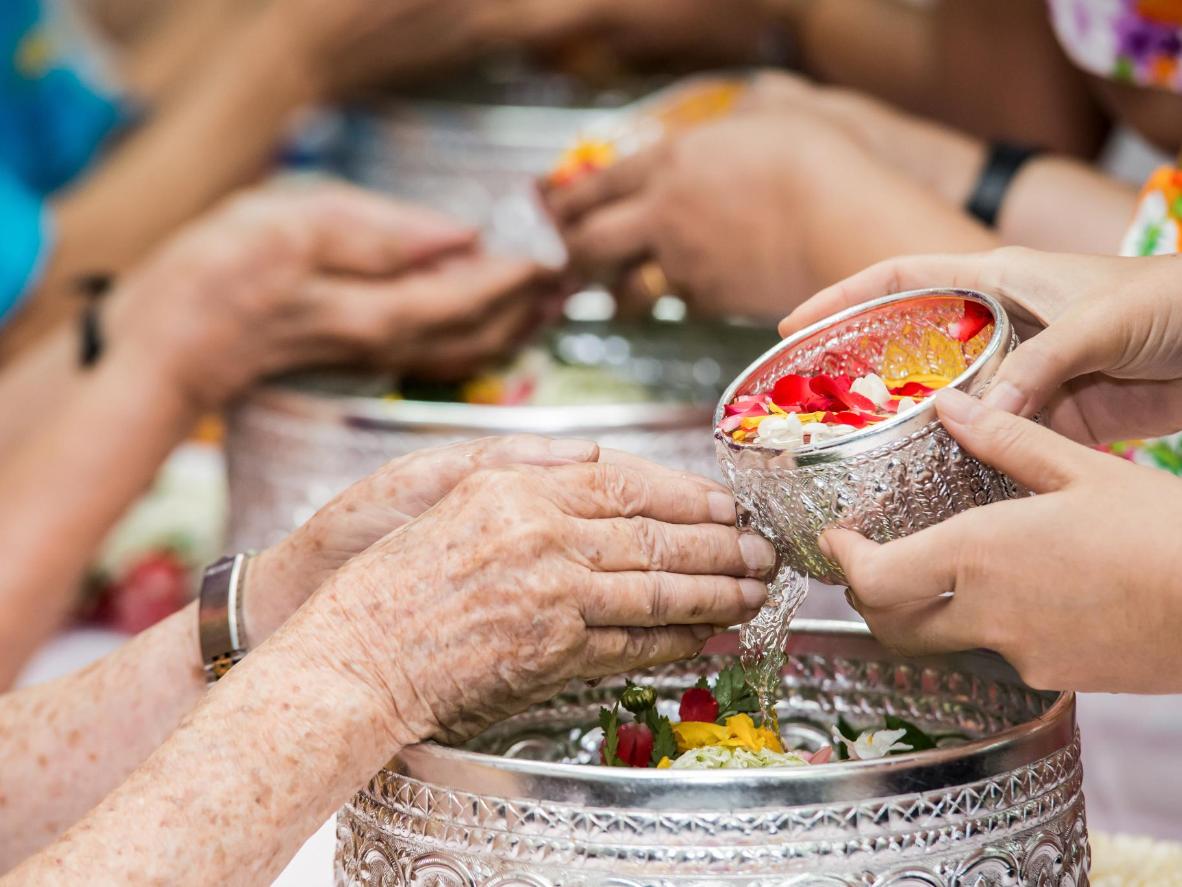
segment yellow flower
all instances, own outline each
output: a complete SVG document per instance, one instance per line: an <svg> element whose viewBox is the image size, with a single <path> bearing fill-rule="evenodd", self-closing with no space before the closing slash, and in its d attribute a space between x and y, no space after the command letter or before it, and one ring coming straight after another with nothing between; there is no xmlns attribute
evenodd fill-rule
<svg viewBox="0 0 1182 887"><path fill-rule="evenodd" d="M657 765L657 769L669 769L672 765L672 760L667 756L663 756Z"/></svg>
<svg viewBox="0 0 1182 887"><path fill-rule="evenodd" d="M719 745L727 738L728 732L726 727L712 723L691 721L671 724L676 739L679 753L695 748Z"/></svg>
<svg viewBox="0 0 1182 887"><path fill-rule="evenodd" d="M781 741L774 731L766 727L756 727L751 717L746 714L738 714L727 719L725 726L703 722L680 722L672 725L680 754L695 748L714 746L730 748L742 748L755 752L766 749L779 753L783 752Z"/></svg>

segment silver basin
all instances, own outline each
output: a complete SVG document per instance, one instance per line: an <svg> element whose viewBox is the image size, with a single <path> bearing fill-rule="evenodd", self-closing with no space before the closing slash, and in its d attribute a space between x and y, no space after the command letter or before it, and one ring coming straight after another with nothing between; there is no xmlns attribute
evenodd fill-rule
<svg viewBox="0 0 1182 887"><path fill-rule="evenodd" d="M337 885L437 885L441 887L639 887L643 885L721 885L815 887L1076 887L1087 884L1089 860L1073 695L1032 691L999 657L983 652L910 660L890 656L860 626L804 621L796 624L782 681L781 723L793 744L818 745L838 715L865 726L893 712L934 732L955 731L970 737L964 744L884 760L759 771L659 771L582 766L595 752L585 730L620 685L576 686L555 700L499 725L461 750L429 743L404 750L338 814ZM671 701L709 666L699 661L656 669L641 677ZM730 635L711 641L706 658L711 665L732 661L737 639Z"/></svg>

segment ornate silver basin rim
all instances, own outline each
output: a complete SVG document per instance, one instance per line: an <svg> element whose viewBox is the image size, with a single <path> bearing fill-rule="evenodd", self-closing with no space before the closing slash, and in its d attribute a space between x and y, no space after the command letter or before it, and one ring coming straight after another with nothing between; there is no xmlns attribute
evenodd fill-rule
<svg viewBox="0 0 1182 887"><path fill-rule="evenodd" d="M785 567L836 584L845 584L841 569L822 555L815 542L822 530L833 525L854 529L882 543L930 526L968 508L1024 494L1008 478L965 453L938 422L932 402L923 402L909 413L834 439L788 452L735 441L716 429L715 436L719 464L750 524L776 545ZM897 358L890 343L901 342L936 365L939 347L949 347L945 330L960 314L965 300L984 304L995 318L991 336L977 336L962 348L966 367L951 385L974 396L983 392L1017 339L1004 309L993 296L962 289L926 289L890 295L846 310L790 337L759 358L730 385L715 408L715 429L735 396L766 392L784 373L847 372L857 375L863 365L884 373L883 361Z"/></svg>
<svg viewBox="0 0 1182 887"><path fill-rule="evenodd" d="M341 811L338 817L337 884L528 885L532 887L627 887L631 885L808 885L812 887L995 887L999 885L1087 885L1088 854L1073 696L1031 691L999 657L982 652L907 661L887 654L860 625L802 621L796 628L783 678L782 722L791 740L816 746L839 713L864 726L893 711L935 732L956 731L971 737L962 745L877 761L762 771L677 772L589 767L569 762L592 759L596 742L584 729L618 686L575 687L553 702L499 725L465 749L449 749L430 743L405 750ZM655 669L643 676L670 706L704 669L701 662ZM730 634L708 647L708 663L731 661L738 641ZM550 760L526 760L505 755L541 755Z"/></svg>

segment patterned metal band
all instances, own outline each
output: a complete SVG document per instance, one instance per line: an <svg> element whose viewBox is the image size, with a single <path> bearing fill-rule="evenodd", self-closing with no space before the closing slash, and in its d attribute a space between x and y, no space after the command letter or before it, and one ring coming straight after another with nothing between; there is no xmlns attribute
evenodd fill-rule
<svg viewBox="0 0 1182 887"><path fill-rule="evenodd" d="M1073 727L1073 701L1025 689L1007 667L984 653L914 662L889 658L857 630L802 622L784 678L786 731L798 741L821 736L838 713L864 722L893 710L930 728L998 738L890 761L777 771L676 775L525 762L509 756L550 751L565 760L587 760L595 743L573 724L588 722L611 688L575 688L554 702L496 727L472 746L504 757L450 751L429 745L410 750L384 770L338 816L337 883L455 887L526 885L533 887L630 887L634 885L798 885L802 887L1078 887L1086 884L1089 863L1078 736ZM655 669L646 679L667 700L692 683L702 666Z"/></svg>

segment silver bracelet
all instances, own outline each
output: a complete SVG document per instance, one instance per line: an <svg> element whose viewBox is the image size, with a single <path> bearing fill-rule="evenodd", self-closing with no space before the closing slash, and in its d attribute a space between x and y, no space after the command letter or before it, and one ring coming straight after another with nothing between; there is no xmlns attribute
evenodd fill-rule
<svg viewBox="0 0 1182 887"><path fill-rule="evenodd" d="M199 604L199 636L200 650L207 682L213 684L245 657L248 649L243 612L243 581L248 563L254 552L246 552L222 558L205 569L201 585Z"/></svg>

